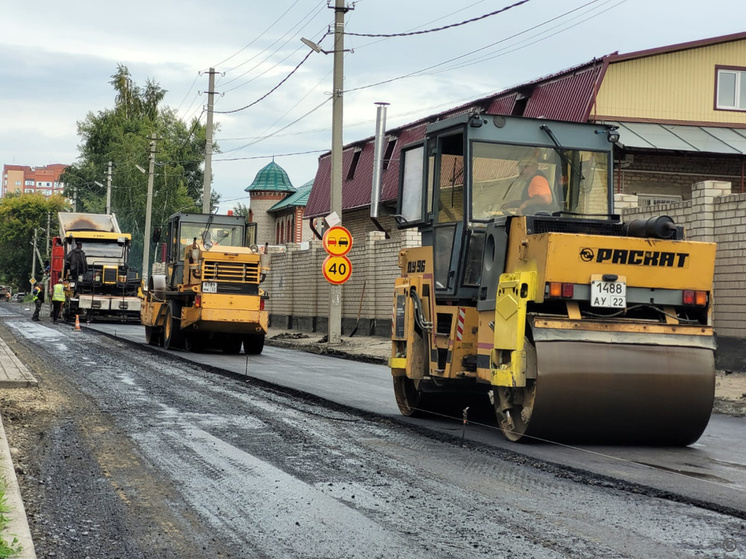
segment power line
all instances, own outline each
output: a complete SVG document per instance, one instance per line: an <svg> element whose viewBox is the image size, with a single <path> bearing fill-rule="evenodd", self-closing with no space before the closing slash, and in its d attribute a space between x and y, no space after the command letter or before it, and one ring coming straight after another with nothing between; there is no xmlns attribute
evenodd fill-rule
<svg viewBox="0 0 746 559"><path fill-rule="evenodd" d="M375 34L345 33L345 35L361 37L378 38L384 38L401 37L425 34L430 33L437 32L465 25L471 23L491 17L509 10L529 2L531 0L520 0L520 1L501 9L467 20L458 23L431 29L418 31L390 34Z"/></svg>
<svg viewBox="0 0 746 559"><path fill-rule="evenodd" d="M286 153L280 154L266 155L254 156L231 158L225 158L215 159L212 161L220 161L224 162L231 161L254 160L259 159L265 159L278 157L285 157L301 155L306 155L316 153L321 153L328 152L328 149L321 149L319 150L311 150L300 152Z"/></svg>
<svg viewBox="0 0 746 559"><path fill-rule="evenodd" d="M257 58L278 43L287 37L287 39L277 49L256 65L245 72L225 82L221 83L223 87L232 83L247 74L280 50L291 40L295 37L297 33L296 29L301 32L313 19L314 12L318 13L322 12L322 8L314 8L305 15L288 31L281 36L264 49L240 64L226 71L227 73L237 69ZM312 19L308 22L304 23L308 18Z"/></svg>
<svg viewBox="0 0 746 559"><path fill-rule="evenodd" d="M434 75L440 73L451 71L455 69L461 69L494 59L533 45L557 35L584 23L599 16L608 11L617 7L629 0L620 0L615 4L586 18L571 25L568 25L560 29L557 28L566 23L559 24L523 41L523 44L518 43L512 47L508 46L493 53L485 55L479 58L457 66L443 69L423 75ZM608 0L593 9L598 9L616 0ZM555 33L546 34L554 29L558 29ZM582 16L577 16L569 21L576 19ZM542 33L547 35L541 37ZM530 40L535 38L537 40Z"/></svg>
<svg viewBox="0 0 746 559"><path fill-rule="evenodd" d="M362 90L394 82L399 80L422 75L429 71L464 58L502 43L546 25L595 3L600 0L592 0L585 4L556 16L536 25L487 45L439 63L405 74L378 82L345 90L344 93Z"/></svg>
<svg viewBox="0 0 746 559"><path fill-rule="evenodd" d="M266 98L275 91L291 77L310 56L314 52L311 50L309 50L305 57L299 62L293 70L274 87L269 91L261 97L253 102L243 107L237 109L226 111L214 111L215 113L220 114L230 114L242 111L255 105L260 102Z"/></svg>
<svg viewBox="0 0 746 559"><path fill-rule="evenodd" d="M217 67L227 62L248 48L261 38L268 32L286 15L297 5L300 0L296 0L287 10L268 27L264 31L243 47L241 49L212 67Z"/></svg>

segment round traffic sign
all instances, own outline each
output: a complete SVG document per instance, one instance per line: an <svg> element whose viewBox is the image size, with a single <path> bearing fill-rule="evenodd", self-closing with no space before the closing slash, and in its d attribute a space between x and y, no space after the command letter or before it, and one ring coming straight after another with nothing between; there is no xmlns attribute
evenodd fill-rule
<svg viewBox="0 0 746 559"><path fill-rule="evenodd" d="M334 226L327 230L324 235L322 243L325 250L332 256L344 256L351 250L353 241L351 234L345 227L339 226Z"/></svg>
<svg viewBox="0 0 746 559"><path fill-rule="evenodd" d="M322 268L325 279L332 284L337 285L343 284L350 278L352 270L352 265L350 260L345 256L334 256L330 255L324 260Z"/></svg>

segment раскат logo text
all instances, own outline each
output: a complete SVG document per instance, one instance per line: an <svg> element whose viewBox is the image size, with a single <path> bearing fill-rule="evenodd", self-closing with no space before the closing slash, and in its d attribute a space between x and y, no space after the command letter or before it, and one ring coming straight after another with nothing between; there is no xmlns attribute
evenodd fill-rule
<svg viewBox="0 0 746 559"><path fill-rule="evenodd" d="M689 253L619 249L603 248L589 248L587 247L580 250L579 256L584 262L607 263L625 265L648 266L683 268L688 264Z"/></svg>

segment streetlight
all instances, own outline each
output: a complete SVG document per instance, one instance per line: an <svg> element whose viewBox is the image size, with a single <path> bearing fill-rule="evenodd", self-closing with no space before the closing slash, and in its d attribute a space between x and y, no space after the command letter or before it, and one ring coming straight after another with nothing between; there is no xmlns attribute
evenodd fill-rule
<svg viewBox="0 0 746 559"><path fill-rule="evenodd" d="M319 45L314 42L310 40L305 38L301 38L301 41L308 46L314 51L318 53L329 54L329 51L322 49Z"/></svg>
<svg viewBox="0 0 746 559"><path fill-rule="evenodd" d="M343 94L344 28L344 15L348 9L344 5L344 0L335 0L334 47L332 51L324 51L319 45L305 38L301 38L302 42L317 53L329 54L333 52L333 89L331 167L330 206L330 214L337 214L341 225L342 213L342 155L343 147L342 140L343 118ZM328 323L328 344L341 344L341 301L342 285L330 285L330 301Z"/></svg>

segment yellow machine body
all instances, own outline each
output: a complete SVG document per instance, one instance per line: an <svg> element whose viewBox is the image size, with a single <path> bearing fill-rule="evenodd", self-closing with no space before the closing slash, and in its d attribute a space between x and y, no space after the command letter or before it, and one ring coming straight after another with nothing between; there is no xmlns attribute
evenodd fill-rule
<svg viewBox="0 0 746 559"><path fill-rule="evenodd" d="M177 236L174 251L179 250L179 257L168 263L167 274L152 276L147 290L143 292L141 323L146 326L146 336L155 338L156 342L178 346L183 342L190 348L224 345L231 348L240 347L240 340L251 340L257 351L246 351L260 353L268 327L269 316L263 305L269 294L259 287L269 269L269 256L260 253L256 247L225 246L209 243L206 247L203 240L182 238ZM227 222L222 226L232 225L229 216L220 216ZM175 224L171 230L177 232L178 219ZM235 341L226 345L226 339Z"/></svg>

